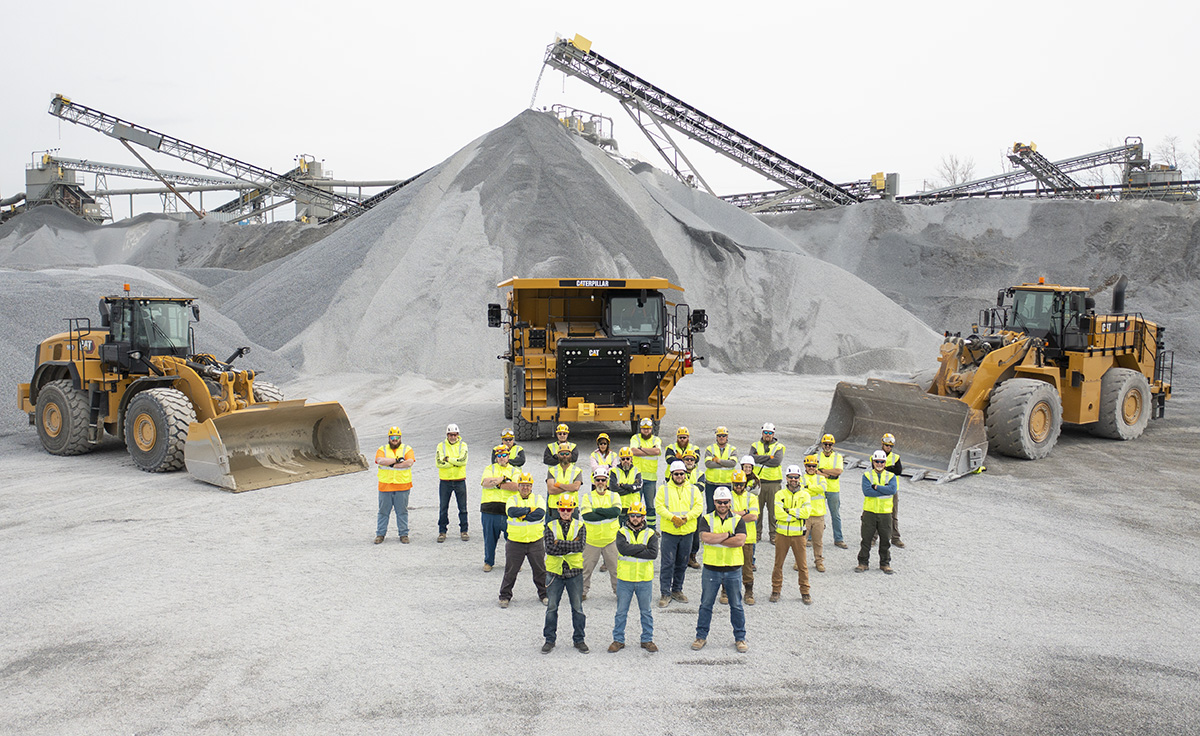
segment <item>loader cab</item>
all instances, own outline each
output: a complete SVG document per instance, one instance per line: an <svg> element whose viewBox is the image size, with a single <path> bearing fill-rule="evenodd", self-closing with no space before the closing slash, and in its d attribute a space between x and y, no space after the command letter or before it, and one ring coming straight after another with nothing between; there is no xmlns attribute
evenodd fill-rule
<svg viewBox="0 0 1200 736"><path fill-rule="evenodd" d="M1086 346L1094 300L1087 296L1087 289L1038 284L1016 287L1006 290L1012 301L1008 314L1008 328L1045 340L1047 356L1052 357L1067 352L1081 349Z"/></svg>
<svg viewBox="0 0 1200 736"><path fill-rule="evenodd" d="M107 297L100 301L101 323L109 327L109 338L100 348L101 359L129 373L146 374L151 372L148 362L151 356L170 356L185 358L191 353L191 318L198 319L198 310L189 299L170 299L123 297Z"/></svg>

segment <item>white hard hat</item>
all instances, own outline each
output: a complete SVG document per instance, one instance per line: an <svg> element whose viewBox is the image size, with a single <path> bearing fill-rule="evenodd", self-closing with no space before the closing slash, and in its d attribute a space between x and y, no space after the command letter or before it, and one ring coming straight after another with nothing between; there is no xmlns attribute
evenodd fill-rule
<svg viewBox="0 0 1200 736"><path fill-rule="evenodd" d="M751 465L755 464L754 459L751 455L746 455L741 458L740 463L742 465L750 464Z"/></svg>
<svg viewBox="0 0 1200 736"><path fill-rule="evenodd" d="M447 434L452 433L461 433L457 424L452 423L447 425L446 432Z"/></svg>
<svg viewBox="0 0 1200 736"><path fill-rule="evenodd" d="M670 468L670 473L679 472L687 472L687 469L684 463L681 461L676 460L671 463Z"/></svg>
<svg viewBox="0 0 1200 736"><path fill-rule="evenodd" d="M593 473L593 477L596 478L603 477L607 478L610 472L610 468L605 465L600 465L594 469Z"/></svg>
<svg viewBox="0 0 1200 736"><path fill-rule="evenodd" d="M872 457L872 461L879 461L886 462L887 458L887 453L881 450L878 450L873 453Z"/></svg>
<svg viewBox="0 0 1200 736"><path fill-rule="evenodd" d="M785 475L801 475L803 470L797 465L793 464L788 466L785 471Z"/></svg>
<svg viewBox="0 0 1200 736"><path fill-rule="evenodd" d="M769 422L762 424L762 432L769 432L774 433L776 430L774 423Z"/></svg>
<svg viewBox="0 0 1200 736"><path fill-rule="evenodd" d="M732 500L732 496L731 492L727 487L721 486L716 489L713 497L714 501L721 500Z"/></svg>

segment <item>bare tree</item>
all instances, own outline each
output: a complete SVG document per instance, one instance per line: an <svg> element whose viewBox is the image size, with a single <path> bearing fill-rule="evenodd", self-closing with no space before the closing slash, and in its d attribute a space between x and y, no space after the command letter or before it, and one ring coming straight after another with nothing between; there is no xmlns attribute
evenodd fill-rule
<svg viewBox="0 0 1200 736"><path fill-rule="evenodd" d="M1165 136L1159 144L1154 148L1154 156L1161 160L1159 161L1175 168L1180 168L1181 158L1179 147L1179 138L1176 136Z"/></svg>
<svg viewBox="0 0 1200 736"><path fill-rule="evenodd" d="M960 159L955 153L943 157L935 171L937 175L937 182L940 187L953 186L967 182L974 178L975 166L973 158Z"/></svg>

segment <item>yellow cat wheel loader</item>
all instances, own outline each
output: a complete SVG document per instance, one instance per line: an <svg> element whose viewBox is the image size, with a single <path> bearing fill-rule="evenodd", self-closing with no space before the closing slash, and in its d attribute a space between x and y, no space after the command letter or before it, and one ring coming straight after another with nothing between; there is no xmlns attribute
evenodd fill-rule
<svg viewBox="0 0 1200 736"><path fill-rule="evenodd" d="M1038 459L1050 454L1064 423L1087 427L1098 436L1126 440L1141 436L1151 418L1162 418L1172 390L1173 352L1165 349L1162 326L1124 310L1126 280L1123 275L1114 286L1111 313L1098 315L1088 289L1040 282L1005 288L998 293L996 307L984 310L970 335L946 335L938 359L940 366L928 385L871 380L864 385L839 382L823 431L835 435L839 452L862 461L878 448L883 433L894 433L905 474L918 479L951 480L981 469L988 451L1023 459Z"/></svg>
<svg viewBox="0 0 1200 736"><path fill-rule="evenodd" d="M67 318L68 331L48 338L38 346L32 380L18 386L20 408L28 414L46 451L56 455L78 455L94 450L106 433L123 440L137 468L149 472L175 471L185 466L198 479L236 492L365 470L369 466L358 449L357 436L339 402L284 401L278 387L256 379L255 371L233 367L233 362L250 351L244 346L224 361L194 351L192 321L199 321L199 308L188 298L130 296L128 284L124 294L100 299L100 328L93 328L88 317Z"/></svg>

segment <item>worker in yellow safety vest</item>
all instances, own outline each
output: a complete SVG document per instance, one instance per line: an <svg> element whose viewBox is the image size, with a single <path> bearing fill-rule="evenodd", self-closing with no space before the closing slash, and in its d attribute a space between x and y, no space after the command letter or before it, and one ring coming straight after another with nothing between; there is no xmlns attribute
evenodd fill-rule
<svg viewBox="0 0 1200 736"><path fill-rule="evenodd" d="M769 532L765 537L774 543L776 536L777 521L775 513L774 497L782 485L783 471L783 463L786 447L775 439L775 424L768 422L762 425L761 439L753 443L750 451L756 466L755 474L759 482L759 499L765 514L768 516L769 525L760 524L760 530Z"/></svg>
<svg viewBox="0 0 1200 736"><path fill-rule="evenodd" d="M498 541L507 528L506 513L506 505L509 498L517 492L517 478L520 471L509 464L509 451L506 445L498 445L491 450L495 461L483 471L481 482L481 523L484 534L484 572L491 572L495 563L495 551Z"/></svg>
<svg viewBox="0 0 1200 736"><path fill-rule="evenodd" d="M408 508L409 494L413 485L411 468L415 462L415 456L412 448L402 443L401 439L402 435L399 427L393 425L388 431L388 442L377 450L375 462L378 467L378 503L377 526L374 543L379 544L384 541L389 521L394 509L399 540L404 544L409 544Z"/></svg>
<svg viewBox="0 0 1200 736"><path fill-rule="evenodd" d="M639 423L638 433L631 437L629 446L633 457L633 462L642 477L642 494L648 513L647 523L653 528L657 528L656 507L657 470L663 451L661 439L654 434L654 421L647 417L642 419Z"/></svg>
<svg viewBox="0 0 1200 736"><path fill-rule="evenodd" d="M446 440L438 444L435 455L435 462L439 475L439 534L436 542L443 543L446 539L449 523L449 502L452 495L456 498L459 515L460 537L464 542L469 540L466 504L466 467L468 459L468 450L467 443L461 439L459 428L456 424L448 424L446 431Z"/></svg>
<svg viewBox="0 0 1200 736"><path fill-rule="evenodd" d="M573 517L577 505L573 494L561 493L557 500L557 516L545 526L544 536L546 555L547 581L547 595L548 599L544 629L545 642L541 650L545 654L553 650L556 643L559 606L564 590L567 594L572 614L574 648L585 654L590 650L585 642L585 617L582 605L582 578L583 550L586 545L587 527L582 521Z"/></svg>
<svg viewBox="0 0 1200 736"><path fill-rule="evenodd" d="M814 564L816 572L825 572L823 552L823 535L825 526L827 487L827 479L818 472L818 459L816 455L807 455L804 460L804 473L801 483L810 496L811 509L807 525L807 544L812 547Z"/></svg>
<svg viewBox="0 0 1200 736"><path fill-rule="evenodd" d="M570 459L572 463L577 463L579 458L577 444L569 441L569 427L565 423L557 425L555 432L555 440L549 443L544 452L543 460L545 465L552 466L559 462L559 452L561 448L567 448L570 452Z"/></svg>
<svg viewBox="0 0 1200 736"><path fill-rule="evenodd" d="M653 640L653 620L651 606L654 559L658 557L659 534L645 523L646 508L640 500L629 507L627 523L619 530L616 541L619 558L617 569L617 608L614 622L613 641L607 651L616 652L623 648L628 610L633 596L637 597L641 621L641 648L653 653L659 651Z"/></svg>
<svg viewBox="0 0 1200 736"><path fill-rule="evenodd" d="M844 458L842 454L834 451L835 439L833 435L827 433L821 437L821 448L818 454L818 472L826 478L827 483L826 496L829 516L834 536L834 545L839 548L848 549L848 544L844 541L840 513L840 477L844 470Z"/></svg>
<svg viewBox="0 0 1200 736"><path fill-rule="evenodd" d="M697 520L703 512L703 494L689 479L684 462L676 460L670 467L670 479L657 496L657 512L662 522L662 529L659 607L666 607L672 599L686 604L688 600L682 591L692 539L695 532Z"/></svg>
<svg viewBox="0 0 1200 736"><path fill-rule="evenodd" d="M873 538L878 536L880 569L887 574L893 573L890 563L891 517L893 509L893 500L897 487L897 476L885 468L889 458L885 451L879 450L873 453L871 468L864 472L862 479L862 490L864 495L861 543L855 572L865 572L869 569L870 553Z"/></svg>
<svg viewBox="0 0 1200 736"><path fill-rule="evenodd" d="M705 481L706 513L714 510L713 497L716 488L722 486L728 487L734 470L738 467L737 449L729 443L729 433L727 427L720 426L715 429L715 442L706 448L704 455Z"/></svg>
<svg viewBox="0 0 1200 736"><path fill-rule="evenodd" d="M748 651L740 578L744 562L744 544L747 537L746 522L732 511L732 495L729 488L722 486L714 491L715 510L699 518L698 534L704 544L701 601L693 650L699 650L705 646L709 633L713 609L719 591L723 592L728 602L736 649L741 653Z"/></svg>
<svg viewBox="0 0 1200 736"><path fill-rule="evenodd" d="M509 452L509 464L515 468L522 469L526 461L526 457L524 448L515 442L515 435L511 429L504 429L501 434L501 444L505 446ZM495 462L494 455L491 462Z"/></svg>
<svg viewBox="0 0 1200 736"><path fill-rule="evenodd" d="M601 433L597 438L597 449L591 453L589 457L590 463L590 470L592 471L601 466L605 466L611 468L617 464L618 458L616 453L610 449L611 440L607 433Z"/></svg>
<svg viewBox="0 0 1200 736"><path fill-rule="evenodd" d="M617 584L617 558L616 539L620 524L621 502L620 497L609 489L610 469L606 466L599 466L593 472L593 486L590 492L582 495L581 516L588 529L588 538L583 554L583 600L587 599L590 589L591 576L599 560L603 557L613 591L615 596Z"/></svg>
<svg viewBox="0 0 1200 736"><path fill-rule="evenodd" d="M811 512L811 502L809 494L802 484L802 472L799 466L793 464L786 468L787 485L776 494L774 500L776 516L778 520L775 548L775 562L772 574L772 592L769 600L777 603L780 599L783 581L783 567L790 549L793 554L799 576L798 580L803 604L811 604L809 577L805 549L806 522Z"/></svg>
<svg viewBox="0 0 1200 736"><path fill-rule="evenodd" d="M886 455L885 470L897 476L897 490L892 499L891 524L891 545L903 549L905 545L901 538L898 523L898 480L903 472L903 466L899 456L894 450L896 439L891 433L887 433L882 436L881 449Z"/></svg>
<svg viewBox="0 0 1200 736"><path fill-rule="evenodd" d="M618 464L611 469L609 486L612 491L620 495L622 508L621 523L625 523L630 509L635 502L642 501L643 509L645 505L642 496L643 479L640 472L634 465L634 459L631 449L623 446L618 453Z"/></svg>
<svg viewBox="0 0 1200 736"><path fill-rule="evenodd" d="M746 474L741 470L735 470L732 475L732 511L745 523L747 536L743 548L744 560L742 570L742 580L745 590L743 600L746 605L755 605L753 592L754 578L753 556L757 538L757 529L760 516L760 505L758 497L748 490ZM727 603L727 600L722 593L721 603Z"/></svg>
<svg viewBox="0 0 1200 736"><path fill-rule="evenodd" d="M562 494L570 496L577 505L578 501L577 494L583 483L582 472L571 458L571 450L564 446L558 450L558 464L551 466L548 470L546 480L548 508L549 513L558 507L558 500Z"/></svg>
<svg viewBox="0 0 1200 736"><path fill-rule="evenodd" d="M499 607L508 608L511 600L516 579L525 560L529 560L537 595L543 605L547 603L544 530L545 526L546 502L544 497L533 493L533 477L527 473L522 473L517 479L518 492L510 496L506 503L507 533L505 569L499 595Z"/></svg>

